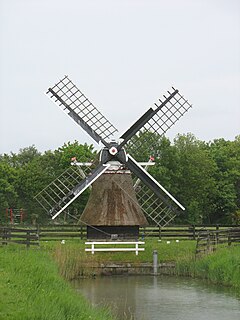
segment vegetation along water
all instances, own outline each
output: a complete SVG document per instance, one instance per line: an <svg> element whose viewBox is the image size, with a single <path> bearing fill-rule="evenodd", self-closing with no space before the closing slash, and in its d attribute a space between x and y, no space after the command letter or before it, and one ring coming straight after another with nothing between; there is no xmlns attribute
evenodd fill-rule
<svg viewBox="0 0 240 320"><path fill-rule="evenodd" d="M166 240L160 242L156 239L146 239L145 252L141 252L138 257L133 253L99 253L92 255L84 252L84 241L67 241L64 245L59 242L42 242L40 248L32 247L28 249L14 245L1 246L0 251L0 319L78 319L114 319L108 309L95 309L80 295L75 292L67 280L77 279L82 276L89 277L95 276L93 266L108 262L115 263L127 262L137 264L152 262L152 253L154 249L158 249L159 262L171 262L177 266L171 273L180 276L185 275L193 277L198 277L212 282L231 286L236 294L240 297L240 246L219 249L216 252L195 260L195 241L182 241L178 242L172 241L169 245Z"/></svg>
<svg viewBox="0 0 240 320"><path fill-rule="evenodd" d="M59 275L56 263L52 259L50 253L45 250L31 248L27 250L24 248L15 246L0 247L0 319L9 320L33 320L37 319L46 320L64 320L68 319L74 320L97 319L102 320L113 319L108 310L94 308L81 296L77 295L67 282Z"/></svg>

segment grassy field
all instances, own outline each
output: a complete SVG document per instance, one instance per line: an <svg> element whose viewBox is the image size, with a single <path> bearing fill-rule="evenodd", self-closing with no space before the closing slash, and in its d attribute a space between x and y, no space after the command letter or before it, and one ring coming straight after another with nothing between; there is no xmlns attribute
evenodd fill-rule
<svg viewBox="0 0 240 320"><path fill-rule="evenodd" d="M32 248L29 250L18 246L8 246L0 248L0 319L9 320L68 320L93 319L100 320L113 319L107 310L101 310L91 307L85 299L74 291L66 281L59 275L56 263L51 258L48 252L44 250Z"/></svg>

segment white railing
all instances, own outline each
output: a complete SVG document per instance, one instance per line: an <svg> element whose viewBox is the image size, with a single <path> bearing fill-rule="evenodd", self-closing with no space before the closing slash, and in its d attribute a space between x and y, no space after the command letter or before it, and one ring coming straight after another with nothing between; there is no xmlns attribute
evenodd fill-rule
<svg viewBox="0 0 240 320"><path fill-rule="evenodd" d="M86 253L87 252L92 252L90 253L94 254L94 252L113 251L111 252L117 251L135 251L135 252L137 256L139 251L143 251L146 249L142 248L139 248L139 245L144 245L145 243L146 242L139 241L133 242L135 241L112 241L114 242L108 241L99 241L91 242L93 241L89 242L85 242L86 245L91 245L91 248L85 248ZM108 247L102 248L104 247L98 248L94 247L97 245L134 245L134 247Z"/></svg>

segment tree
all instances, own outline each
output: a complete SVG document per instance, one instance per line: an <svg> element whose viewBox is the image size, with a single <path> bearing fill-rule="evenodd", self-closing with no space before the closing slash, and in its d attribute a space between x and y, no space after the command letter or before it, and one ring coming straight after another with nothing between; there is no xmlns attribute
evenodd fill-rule
<svg viewBox="0 0 240 320"><path fill-rule="evenodd" d="M15 168L13 168L6 163L1 163L0 161L0 211L5 214L5 209L7 208L14 207L16 204L18 200L18 196L17 192L15 188L14 182L17 175ZM4 215L0 214L0 221L5 221Z"/></svg>
<svg viewBox="0 0 240 320"><path fill-rule="evenodd" d="M216 162L217 169L214 176L217 183L217 191L215 199L216 208L215 213L215 217L218 216L220 222L226 222L230 223L234 214L240 207L240 136L237 136L234 141L227 141L223 139L217 139L209 143L209 148L212 159Z"/></svg>
<svg viewBox="0 0 240 320"><path fill-rule="evenodd" d="M155 166L149 168L150 173L178 200L186 207L186 211L182 212L175 221L179 223L206 223L235 222L239 221L240 203L240 136L236 137L234 141L227 141L223 139L217 139L208 143L198 140L191 134L177 136L172 144L165 136L160 137L154 133L145 131L132 138L126 148L138 161L147 161L150 156L155 156ZM21 149L18 154L14 153L0 155L0 206L2 221L7 207L27 209L29 219L34 216L38 217L38 222L49 222L49 216L43 211L33 197L55 179L71 165L71 158L76 157L79 162L88 162L96 159L96 152L92 145L80 144L76 141L66 143L54 151L47 151L42 154L33 146ZM82 212L88 199L89 191L87 190L69 207L70 213Z"/></svg>
<svg viewBox="0 0 240 320"><path fill-rule="evenodd" d="M180 201L186 207L186 211L182 215L183 222L192 223L207 223L211 222L211 217L215 210L215 205L213 201L216 193L216 182L214 178L214 174L216 170L216 166L210 155L207 147L205 143L197 139L191 133L186 135L178 135L174 141L174 146L176 149L177 157L176 157L179 170L176 182L178 186L178 191L176 195Z"/></svg>
<svg viewBox="0 0 240 320"><path fill-rule="evenodd" d="M0 155L0 162L4 162L11 166L15 168L20 168L26 165L32 161L34 159L41 156L41 154L36 148L33 144L32 146L21 149L20 149L18 154L11 152L10 155L6 154Z"/></svg>
<svg viewBox="0 0 240 320"><path fill-rule="evenodd" d="M74 141L73 143L67 142L69 143L65 143L62 147L58 148L55 152L59 160L59 166L61 169L65 169L70 166L71 160L72 158L76 157L76 159L80 162L89 162L94 159L96 155L96 151L94 151L94 149L93 145L81 144L80 145L78 141Z"/></svg>

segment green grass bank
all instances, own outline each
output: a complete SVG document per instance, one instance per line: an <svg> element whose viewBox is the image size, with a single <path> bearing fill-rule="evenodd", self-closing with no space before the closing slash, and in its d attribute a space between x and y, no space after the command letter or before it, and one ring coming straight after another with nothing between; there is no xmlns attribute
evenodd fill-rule
<svg viewBox="0 0 240 320"><path fill-rule="evenodd" d="M207 280L215 284L219 284L231 287L235 289L236 293L240 296L240 246L234 246L230 247L219 248L214 252L195 259L195 257L187 256L184 258L177 259L176 266L176 274L182 276L189 276L193 277Z"/></svg>
<svg viewBox="0 0 240 320"><path fill-rule="evenodd" d="M67 281L83 276L91 276L93 272L93 267L105 263L131 263L137 266L146 263L151 263L153 250L157 250L160 263L167 262L176 264L172 273L178 276L190 276L233 287L236 292L240 297L240 246L220 248L214 253L195 259L195 241L172 241L169 245L166 240L160 242L156 239L147 238L145 246L145 251L136 256L134 252L95 253L94 255L85 252L84 241L70 240L63 245L59 242L42 242L40 248L32 247L28 249L15 245L0 246L0 319L13 320L39 320L52 319L56 320L95 319L113 319L109 310L92 308L84 298L73 290Z"/></svg>
<svg viewBox="0 0 240 320"><path fill-rule="evenodd" d="M108 310L98 309L91 307L89 303L81 296L74 291L67 282L59 275L57 265L46 250L31 248L29 251L22 247L9 245L5 247L0 247L0 319L9 320L64 320L78 320L93 319L100 320L113 319Z"/></svg>

